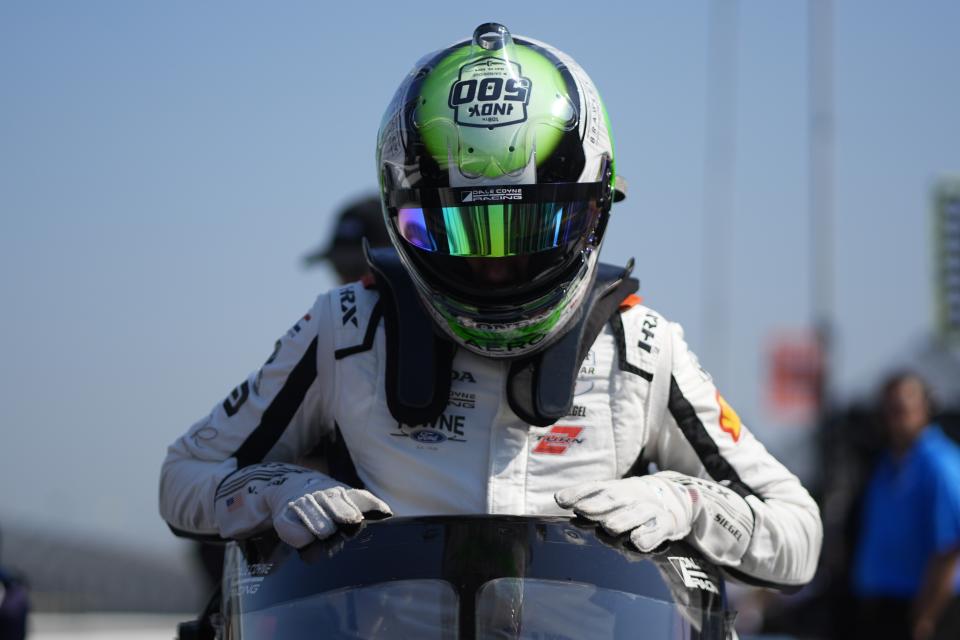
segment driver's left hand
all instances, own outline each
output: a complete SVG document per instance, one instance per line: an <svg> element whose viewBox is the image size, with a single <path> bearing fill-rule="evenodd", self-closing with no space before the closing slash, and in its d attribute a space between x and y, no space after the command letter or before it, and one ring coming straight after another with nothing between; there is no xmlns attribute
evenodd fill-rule
<svg viewBox="0 0 960 640"><path fill-rule="evenodd" d="M716 482L671 471L662 471L652 475L586 483L562 490L555 494L555 499L560 506L598 523L611 534L618 535L629 532L630 539L642 552L650 552L664 542L686 538L712 562L728 566L738 566L751 541L755 523L753 511L746 500L730 488Z"/></svg>
<svg viewBox="0 0 960 640"><path fill-rule="evenodd" d="M596 522L612 535L619 535L630 531L630 540L643 552L650 552L664 542L682 539L690 533L693 515L693 505L690 494L684 486L653 475L605 481L596 481L567 488L556 493L555 500L561 507L573 510L576 514Z"/></svg>

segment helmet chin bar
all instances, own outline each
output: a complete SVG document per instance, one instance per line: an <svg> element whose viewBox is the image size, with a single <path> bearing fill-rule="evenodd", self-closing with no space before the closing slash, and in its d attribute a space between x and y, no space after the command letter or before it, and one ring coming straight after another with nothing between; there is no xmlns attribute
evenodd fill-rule
<svg viewBox="0 0 960 640"><path fill-rule="evenodd" d="M440 301L431 299L418 288L424 306L442 332L469 351L482 356L497 359L517 359L537 353L548 347L562 337L582 313L582 303L592 288L598 265L596 254L591 252L584 267L584 277L575 280L570 288L563 290L561 300L556 304L546 307L536 316L524 321L498 322L494 317L488 321L482 308L477 311L478 320L472 321L465 316L445 315L449 308ZM485 332L487 337L479 337Z"/></svg>
<svg viewBox="0 0 960 640"><path fill-rule="evenodd" d="M421 250L405 246L403 251L422 274L428 274L431 284L428 288L433 293L450 299L463 308L485 309L496 314L498 309L514 311L554 293L558 301L562 294L583 270L593 247L585 244L572 253L570 261L558 262L546 275L542 269L539 277L531 273L521 273L510 269L523 269L524 264L505 264L511 260L530 260L532 256L522 256L507 258L470 258L448 257L438 265L448 265L446 271L420 259ZM472 269L474 274L473 282L467 282L464 278L453 275L453 265ZM478 274L477 270L485 268L483 262L489 262L491 269L496 262L504 265L504 271Z"/></svg>

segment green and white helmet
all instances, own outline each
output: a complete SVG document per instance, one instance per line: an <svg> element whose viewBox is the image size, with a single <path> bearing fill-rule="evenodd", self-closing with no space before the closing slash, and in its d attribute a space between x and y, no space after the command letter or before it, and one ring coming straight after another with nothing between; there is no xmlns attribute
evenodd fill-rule
<svg viewBox="0 0 960 640"><path fill-rule="evenodd" d="M384 116L378 138L377 166L388 231L426 306L439 326L460 345L487 357L515 357L528 354L552 342L576 316L596 274L597 256L614 195L614 149L605 108L590 78L573 59L544 43L511 34L504 26L490 22L477 28L471 38L424 57L399 87Z"/></svg>

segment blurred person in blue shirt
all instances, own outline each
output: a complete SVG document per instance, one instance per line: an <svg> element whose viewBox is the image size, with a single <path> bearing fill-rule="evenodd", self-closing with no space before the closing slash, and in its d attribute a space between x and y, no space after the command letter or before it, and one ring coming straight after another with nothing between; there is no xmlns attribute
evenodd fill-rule
<svg viewBox="0 0 960 640"><path fill-rule="evenodd" d="M858 600L858 636L866 638L910 638L917 640L960 638L960 571L960 448L931 421L932 410L929 392L923 380L913 373L899 373L890 377L882 387L881 408L888 450L879 458L867 488L853 571L853 590Z"/></svg>

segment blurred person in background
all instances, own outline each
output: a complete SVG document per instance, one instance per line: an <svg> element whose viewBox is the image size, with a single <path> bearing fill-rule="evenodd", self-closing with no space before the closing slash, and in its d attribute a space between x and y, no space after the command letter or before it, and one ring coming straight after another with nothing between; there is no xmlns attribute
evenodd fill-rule
<svg viewBox="0 0 960 640"><path fill-rule="evenodd" d="M0 564L0 640L23 640L26 635L26 625L29 603L26 585L20 578L5 569Z"/></svg>
<svg viewBox="0 0 960 640"><path fill-rule="evenodd" d="M374 193L349 200L339 213L333 235L327 245L305 256L303 261L307 267L327 262L334 268L342 285L359 280L369 272L368 266L362 250L362 242L365 237L371 247L384 247L391 243L384 223L380 199L378 195Z"/></svg>
<svg viewBox="0 0 960 640"><path fill-rule="evenodd" d="M882 387L880 406L887 447L874 468L865 497L853 569L853 591L857 601L857 634L863 638L909 638L919 640L960 638L960 574L957 569L960 558L960 448L943 433L938 425L931 423L932 407L928 387L918 375L907 371L890 376Z"/></svg>
<svg viewBox="0 0 960 640"><path fill-rule="evenodd" d="M168 448L160 479L160 512L176 533L242 538L273 528L284 542L299 548L373 515L507 514L584 516L647 552L670 540L686 540L710 560L746 582L784 588L808 583L815 570L823 535L818 508L802 485L745 427L685 343L682 328L641 303L630 269L599 263L600 248L613 203L624 198L616 176L612 136L600 96L586 72L567 55L545 44L511 35L503 25L488 23L454 46L430 54L401 83L382 121L376 150L383 211L392 247L369 255L376 281L350 283L319 296L311 309L280 337L266 361ZM295 463L321 442L331 442L326 475ZM194 438L203 429L216 437Z"/></svg>

